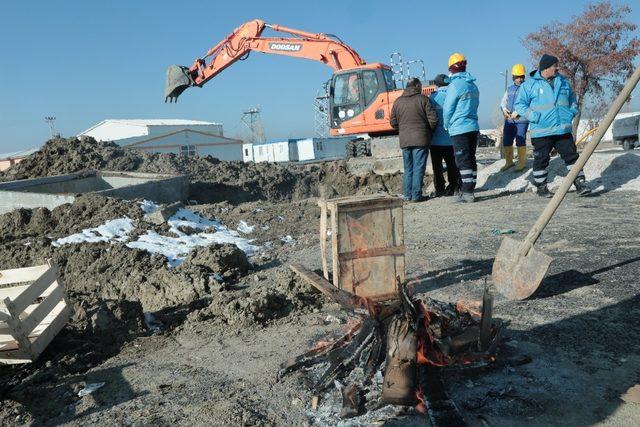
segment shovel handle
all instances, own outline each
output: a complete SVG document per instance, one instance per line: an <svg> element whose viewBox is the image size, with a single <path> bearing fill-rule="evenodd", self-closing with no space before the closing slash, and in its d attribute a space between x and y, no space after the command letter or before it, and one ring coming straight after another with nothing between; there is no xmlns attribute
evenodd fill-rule
<svg viewBox="0 0 640 427"><path fill-rule="evenodd" d="M640 79L640 67L638 67L631 76L599 125L597 130L591 141L587 144L577 160L563 180L559 188L527 235L521 247L521 256L526 256L539 237L559 206L574 181L590 157L627 99L637 84Z"/></svg>

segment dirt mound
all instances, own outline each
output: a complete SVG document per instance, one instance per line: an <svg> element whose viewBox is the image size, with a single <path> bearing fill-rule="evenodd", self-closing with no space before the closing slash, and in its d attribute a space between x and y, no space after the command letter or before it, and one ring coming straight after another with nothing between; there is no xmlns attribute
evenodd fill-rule
<svg viewBox="0 0 640 427"><path fill-rule="evenodd" d="M188 320L199 322L209 320L219 323L231 325L244 326L255 324L265 324L270 321L288 316L295 310L299 312L309 311L322 305L323 300L320 294L304 283L288 268L280 267L271 274L273 281L262 282L255 284L248 284L248 289L241 292L221 294L211 302L209 306L193 312L188 316Z"/></svg>
<svg viewBox="0 0 640 427"><path fill-rule="evenodd" d="M18 164L0 174L0 181L14 180L71 173L89 169L131 171L140 166L144 157L136 152L125 151L114 143L98 142L91 138L55 138L48 141L36 152L32 154Z"/></svg>
<svg viewBox="0 0 640 427"><path fill-rule="evenodd" d="M93 296L104 299L140 301L145 311L155 311L180 306L185 306L204 298L210 297L226 287L236 277L248 268L248 260L238 253L239 249L232 245L216 245L196 251L195 260L201 264L193 264L188 261L178 268L169 268L165 258L142 250L129 248L122 244L99 243L62 246L63 254L57 251L53 257L63 266L64 278L69 291L82 296Z"/></svg>
<svg viewBox="0 0 640 427"><path fill-rule="evenodd" d="M329 198L356 195L374 194L380 192L384 193L397 194L402 192L402 173L379 175L372 172L362 176L353 175L349 170L346 161L337 161L320 164L322 165L315 167L319 169L318 184L318 196Z"/></svg>
<svg viewBox="0 0 640 427"><path fill-rule="evenodd" d="M73 315L69 324L70 328L79 332L93 335L97 334L113 336L122 334L131 335L139 334L147 330L147 328L144 322L144 316L141 304L136 301L110 300L102 300L94 298L78 300L73 306Z"/></svg>
<svg viewBox="0 0 640 427"><path fill-rule="evenodd" d="M0 173L0 181L22 179L71 173L90 169L188 175L191 183L189 198L202 203L215 203L225 201L235 204L265 199L272 202L298 200L316 196L331 197L374 193L379 191L397 193L401 187L401 174L380 176L373 173L360 177L349 173L346 162L342 161L311 165L284 165L269 163L246 163L238 161L221 161L211 156L201 157L190 157L173 154L148 153L131 149L125 149L113 143L96 141L89 137L75 138L57 138L47 141L40 150L6 171Z"/></svg>
<svg viewBox="0 0 640 427"><path fill-rule="evenodd" d="M201 276L210 275L214 275L213 280L219 282L237 279L251 268L251 265L247 258L246 254L234 244L213 244L211 245L194 249L177 269L179 271L188 271L200 273Z"/></svg>
<svg viewBox="0 0 640 427"><path fill-rule="evenodd" d="M237 161L221 161L211 156L201 157L187 157L182 155L149 153L123 148L114 143L97 141L89 137L79 138L57 138L47 141L40 150L6 171L0 174L0 181L14 180L71 173L90 169L188 175L192 181L191 197L204 203L228 200L232 203L238 203L250 200L288 200L312 195L312 180L306 179L303 172L289 170L282 166L268 163L256 164Z"/></svg>
<svg viewBox="0 0 640 427"><path fill-rule="evenodd" d="M208 297L238 280L250 267L246 255L233 244L216 244L193 251L179 268L170 268L165 258L142 250L127 247L124 243L106 243L72 244L55 247L51 245L53 239L80 232L85 228L96 227L110 219L126 216L139 221L144 214L136 202L124 201L93 195L78 197L73 203L53 209L20 209L0 216L0 257L3 261L2 268L16 268L44 263L50 257L60 266L65 286L73 301L97 299L140 302L146 311L153 311L181 305L187 305L202 298ZM147 232L141 229L134 232Z"/></svg>
<svg viewBox="0 0 640 427"><path fill-rule="evenodd" d="M78 196L72 204L65 204L50 210L46 208L30 209L18 209L0 216L0 242L13 240L31 236L38 237L46 236L59 237L80 231L85 228L95 227L109 220L126 216L135 220L142 218L143 213L136 203L110 198L94 194Z"/></svg>

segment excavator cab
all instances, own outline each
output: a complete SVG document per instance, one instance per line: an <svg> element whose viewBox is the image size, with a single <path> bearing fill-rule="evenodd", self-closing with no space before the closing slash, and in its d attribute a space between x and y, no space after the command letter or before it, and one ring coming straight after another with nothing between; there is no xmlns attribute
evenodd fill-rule
<svg viewBox="0 0 640 427"><path fill-rule="evenodd" d="M390 111L389 94L397 89L390 69L380 64L372 64L368 66L348 70L334 74L329 87L330 101L330 124L334 132L350 134L358 132L359 127L371 129L377 125L388 129Z"/></svg>
<svg viewBox="0 0 640 427"><path fill-rule="evenodd" d="M176 65L172 65L168 67L167 71L164 94L165 98L165 102L175 102L182 92L194 84L193 78L192 78L188 67Z"/></svg>

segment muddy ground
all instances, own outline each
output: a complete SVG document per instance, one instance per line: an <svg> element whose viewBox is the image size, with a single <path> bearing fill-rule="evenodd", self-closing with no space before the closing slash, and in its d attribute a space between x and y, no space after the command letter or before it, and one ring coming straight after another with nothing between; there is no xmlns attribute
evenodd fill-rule
<svg viewBox="0 0 640 427"><path fill-rule="evenodd" d="M137 203L87 197L53 210L20 211L0 216L0 257L8 268L34 264L52 256L60 265L76 314L36 363L18 367L0 367L0 424L129 425L335 425L339 423L330 393L313 412L305 376L297 373L277 379L279 363L309 348L320 338L343 327L345 315L289 272L287 264L295 261L313 269L320 267L317 230L319 213L313 194L282 198L274 191L275 196L251 197L249 201L201 203L189 208L235 229L241 219L256 227L250 237L266 249L247 259L230 244L198 249L177 268L169 268L162 257L114 243L96 243L51 247L52 240L125 214L136 220L140 233L146 228ZM530 356L531 363L483 372L449 373L446 377L447 389L471 425L634 425L640 423L640 406L621 401L619 396L640 381L640 227L640 192L607 190L596 197L580 198L570 193L536 246L555 259L550 271L537 294L523 302L496 301L495 315L509 322L502 353ZM504 195L480 191L478 203L460 206L447 197L404 206L408 272L418 293L446 301L478 301L501 239L492 229L514 229L516 238L522 239L547 202L530 193ZM422 415L389 407L344 424L423 425L426 421ZM84 398L76 395L87 383L105 382L105 386ZM373 191L375 181L357 190ZM223 280L211 278L220 271ZM322 167L341 168L340 163ZM156 320L150 325L149 312Z"/></svg>

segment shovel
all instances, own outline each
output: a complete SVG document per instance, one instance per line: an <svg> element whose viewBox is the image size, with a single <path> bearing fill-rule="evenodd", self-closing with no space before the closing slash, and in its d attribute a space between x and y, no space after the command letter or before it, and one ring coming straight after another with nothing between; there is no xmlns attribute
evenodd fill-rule
<svg viewBox="0 0 640 427"><path fill-rule="evenodd" d="M164 95L165 95L165 102L176 102L181 93L189 87L194 85L193 79L191 75L188 67L176 65L170 65L167 70Z"/></svg>
<svg viewBox="0 0 640 427"><path fill-rule="evenodd" d="M492 272L493 283L501 294L507 298L521 300L527 298L536 291L545 276L552 261L551 257L537 250L533 246L559 206L574 181L599 143L605 132L614 120L616 115L626 101L640 79L640 68L637 68L624 87L610 108L592 139L586 146L547 206L522 242L506 236L501 244L494 261Z"/></svg>

